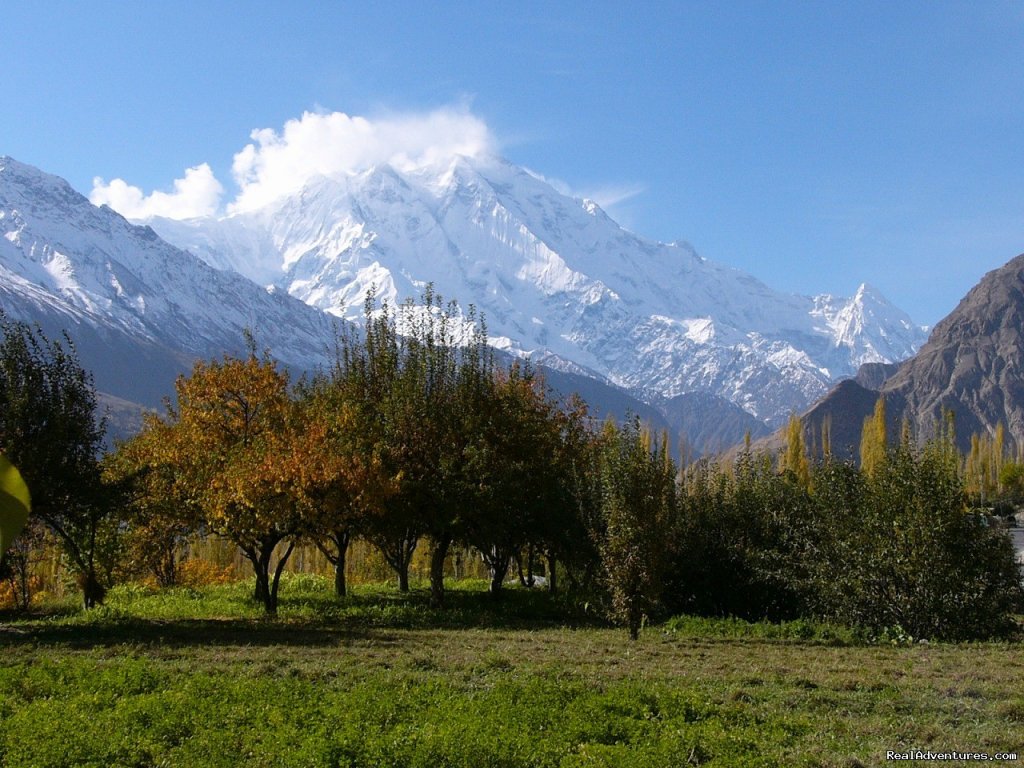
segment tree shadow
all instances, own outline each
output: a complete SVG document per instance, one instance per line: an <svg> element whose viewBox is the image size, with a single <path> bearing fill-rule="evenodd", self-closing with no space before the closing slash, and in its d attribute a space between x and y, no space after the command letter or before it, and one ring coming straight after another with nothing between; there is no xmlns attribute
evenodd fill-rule
<svg viewBox="0 0 1024 768"><path fill-rule="evenodd" d="M37 622L0 626L0 646L58 646L74 649L120 646L157 647L169 649L191 648L205 646L236 646L267 647L271 646L326 647L358 639L381 638L382 631L368 628L364 631L359 629L306 625L271 619L179 619L169 620L130 618L78 623L59 623Z"/></svg>
<svg viewBox="0 0 1024 768"><path fill-rule="evenodd" d="M8 611L0 612L0 647L59 646L75 649L122 646L177 648L248 646L328 647L359 641L392 642L395 630L531 630L565 628L592 628L609 626L600 615L561 596L527 590L510 590L496 598L486 593L454 590L447 593L445 608L431 608L429 591L420 589L408 593L390 592L355 593L342 599L321 591L280 596L278 617L193 618L189 617L153 618L134 614L132 610L104 609L92 613L61 604L27 614Z"/></svg>

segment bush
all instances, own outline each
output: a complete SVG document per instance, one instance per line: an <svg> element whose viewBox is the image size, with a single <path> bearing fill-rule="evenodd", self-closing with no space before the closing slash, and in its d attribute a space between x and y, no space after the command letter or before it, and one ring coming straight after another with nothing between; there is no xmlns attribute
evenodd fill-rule
<svg viewBox="0 0 1024 768"><path fill-rule="evenodd" d="M1020 606L1021 592L1020 574L1008 533L967 510L957 468L949 453L936 444L919 451L905 445L890 451L871 477L863 477L853 467L823 464L815 474L817 505L817 545L811 566L814 607L819 614L881 634L896 626L909 637L959 641L1005 635L1016 628L1011 615Z"/></svg>

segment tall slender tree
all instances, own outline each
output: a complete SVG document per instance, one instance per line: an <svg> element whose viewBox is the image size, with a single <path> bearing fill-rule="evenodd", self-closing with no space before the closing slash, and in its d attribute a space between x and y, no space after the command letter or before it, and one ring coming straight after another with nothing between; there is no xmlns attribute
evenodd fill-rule
<svg viewBox="0 0 1024 768"><path fill-rule="evenodd" d="M886 461L888 444L887 435L886 406L884 397L878 397L872 416L866 417L863 425L860 449L860 460L862 470L869 476L873 476Z"/></svg>

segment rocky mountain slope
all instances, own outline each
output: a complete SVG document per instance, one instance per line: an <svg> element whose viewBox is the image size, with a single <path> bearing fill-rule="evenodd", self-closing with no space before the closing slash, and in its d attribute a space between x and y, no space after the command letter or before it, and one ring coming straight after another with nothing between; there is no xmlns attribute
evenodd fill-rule
<svg viewBox="0 0 1024 768"><path fill-rule="evenodd" d="M851 448L855 453L864 416L871 412L878 397L885 396L891 433L895 434L901 421L908 418L920 440L932 435L945 410L953 410L958 441L965 450L973 433L994 433L997 424L1003 424L1010 439L1018 445L1024 444L1024 254L984 276L947 317L937 324L918 353L886 376L879 376L877 371L868 371L856 381L844 382L804 415L805 427L810 434L818 434L824 419L831 419L834 448Z"/></svg>

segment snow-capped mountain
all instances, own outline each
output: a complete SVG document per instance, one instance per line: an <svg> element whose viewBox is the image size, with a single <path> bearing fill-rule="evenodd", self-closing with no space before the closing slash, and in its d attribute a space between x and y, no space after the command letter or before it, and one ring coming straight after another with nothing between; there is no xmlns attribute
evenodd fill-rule
<svg viewBox="0 0 1024 768"><path fill-rule="evenodd" d="M315 178L298 191L257 209L189 221L154 219L147 222L160 236L218 268L231 270L329 313L358 321L368 289L393 303L419 296L429 282L439 294L484 312L493 344L509 351L592 373L654 400L697 392L719 395L773 426L823 395L835 380L852 375L863 362L891 362L909 357L924 340L924 331L871 287L863 285L853 298L796 296L775 291L748 274L705 260L686 244L654 242L623 229L591 201L564 196L537 175L498 159L456 158L412 169L382 165L344 176Z"/></svg>
<svg viewBox="0 0 1024 768"><path fill-rule="evenodd" d="M133 225L107 207L97 208L63 180L6 157L0 157L0 305L10 317L40 323L51 337L67 328L76 342L81 357L94 372L98 388L124 398L152 405L169 393L176 373L189 368L196 357L209 357L244 348L244 329L252 329L259 345L269 347L282 362L305 370L326 362L335 320L283 292L264 288L233 272L214 269L193 255L168 244L148 227Z"/></svg>

